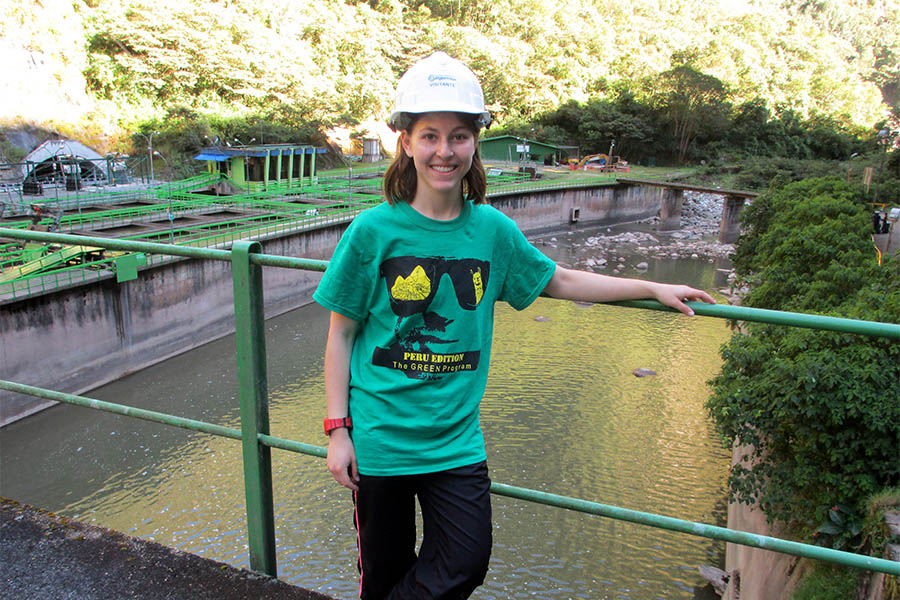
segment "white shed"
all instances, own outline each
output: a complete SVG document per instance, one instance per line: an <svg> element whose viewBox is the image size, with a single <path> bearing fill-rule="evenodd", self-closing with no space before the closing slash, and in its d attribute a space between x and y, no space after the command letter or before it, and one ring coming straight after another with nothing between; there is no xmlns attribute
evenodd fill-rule
<svg viewBox="0 0 900 600"><path fill-rule="evenodd" d="M21 174L23 180L46 181L54 179L63 172L67 174L80 173L80 179L106 180L105 159L98 152L79 142L71 140L48 140L41 144L27 155L21 163Z"/></svg>

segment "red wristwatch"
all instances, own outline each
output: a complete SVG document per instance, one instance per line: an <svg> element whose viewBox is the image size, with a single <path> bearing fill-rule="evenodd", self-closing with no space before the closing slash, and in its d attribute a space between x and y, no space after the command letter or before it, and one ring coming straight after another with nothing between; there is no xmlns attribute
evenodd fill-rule
<svg viewBox="0 0 900 600"><path fill-rule="evenodd" d="M340 418L333 419L325 418L323 422L325 435L329 435L334 429L343 428L352 429L352 421L350 417L346 417Z"/></svg>

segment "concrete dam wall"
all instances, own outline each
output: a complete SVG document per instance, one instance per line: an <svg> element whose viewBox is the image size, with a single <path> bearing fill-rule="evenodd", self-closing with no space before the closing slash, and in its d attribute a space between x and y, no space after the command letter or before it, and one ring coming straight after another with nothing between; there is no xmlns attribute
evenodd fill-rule
<svg viewBox="0 0 900 600"><path fill-rule="evenodd" d="M222 261L185 259L141 270L137 279L119 284L113 275L101 280L3 304L0 310L0 378L63 392L79 394L233 332L233 286L230 263ZM496 195L488 201L516 221L526 235L568 228L576 218L579 225L601 225L630 222L653 216L658 212L666 191L660 188L620 185ZM316 272L267 267L262 271L267 318L307 304L322 274ZM262 240L263 253L325 260L329 259L347 223ZM0 427L54 404L53 402L0 390Z"/></svg>
<svg viewBox="0 0 900 600"><path fill-rule="evenodd" d="M535 234L568 227L575 217L580 225L602 225L632 222L656 215L667 197L667 189L642 186L618 185L601 187L538 191L525 194L493 195L489 200L491 204L515 220L521 230L528 234Z"/></svg>

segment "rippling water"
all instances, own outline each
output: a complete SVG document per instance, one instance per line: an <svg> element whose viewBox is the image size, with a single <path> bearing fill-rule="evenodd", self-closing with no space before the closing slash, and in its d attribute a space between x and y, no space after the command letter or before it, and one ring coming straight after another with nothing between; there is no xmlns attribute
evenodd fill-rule
<svg viewBox="0 0 900 600"><path fill-rule="evenodd" d="M722 320L541 299L522 313L498 304L491 378L481 411L492 478L496 481L689 520L722 524L729 454L721 448L703 411L707 382L721 364L717 351L729 334ZM0 436L0 493L17 500L239 566L248 567L240 445L235 441L62 405L5 428ZM487 579L474 598L613 598L640 599L705 597L697 566L721 563L722 543L494 496L495 546ZM321 460L275 450L273 460L279 575L282 579L341 598L356 598L355 545L349 493L332 481ZM239 427L232 338L228 337L89 393L91 397ZM320 422L325 409L321 366L328 315L318 306L308 306L268 322L267 342L272 435L325 445ZM714 263L686 260L651 262L646 278L689 283L710 290L722 285ZM578 237L561 237L562 241L544 248L556 260L573 263ZM657 376L636 378L634 368L651 368Z"/></svg>

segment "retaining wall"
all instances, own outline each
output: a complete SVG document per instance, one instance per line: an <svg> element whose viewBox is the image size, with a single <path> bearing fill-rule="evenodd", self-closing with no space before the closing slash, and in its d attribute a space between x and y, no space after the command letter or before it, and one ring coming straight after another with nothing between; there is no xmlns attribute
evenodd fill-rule
<svg viewBox="0 0 900 600"><path fill-rule="evenodd" d="M0 378L76 395L233 332L233 284L229 262L210 260L180 260L140 271L138 279L118 284L114 276L92 283L5 303L0 308ZM666 191L660 188L627 186L605 186L601 187L492 196L491 203L516 221L522 230L531 234L569 227L576 208L579 225L625 223L656 215ZM264 268L263 277L267 318L307 304L322 274L294 269ZM341 224L263 240L263 251L268 254L328 260L347 224ZM54 404L41 399L0 391L0 427Z"/></svg>
<svg viewBox="0 0 900 600"><path fill-rule="evenodd" d="M491 204L515 220L521 229L530 235L571 226L572 209L578 209L578 225L603 225L632 222L656 215L660 210L662 201L666 196L666 189L657 187L622 185L611 185L602 187L539 191L526 194L493 195L490 200Z"/></svg>

